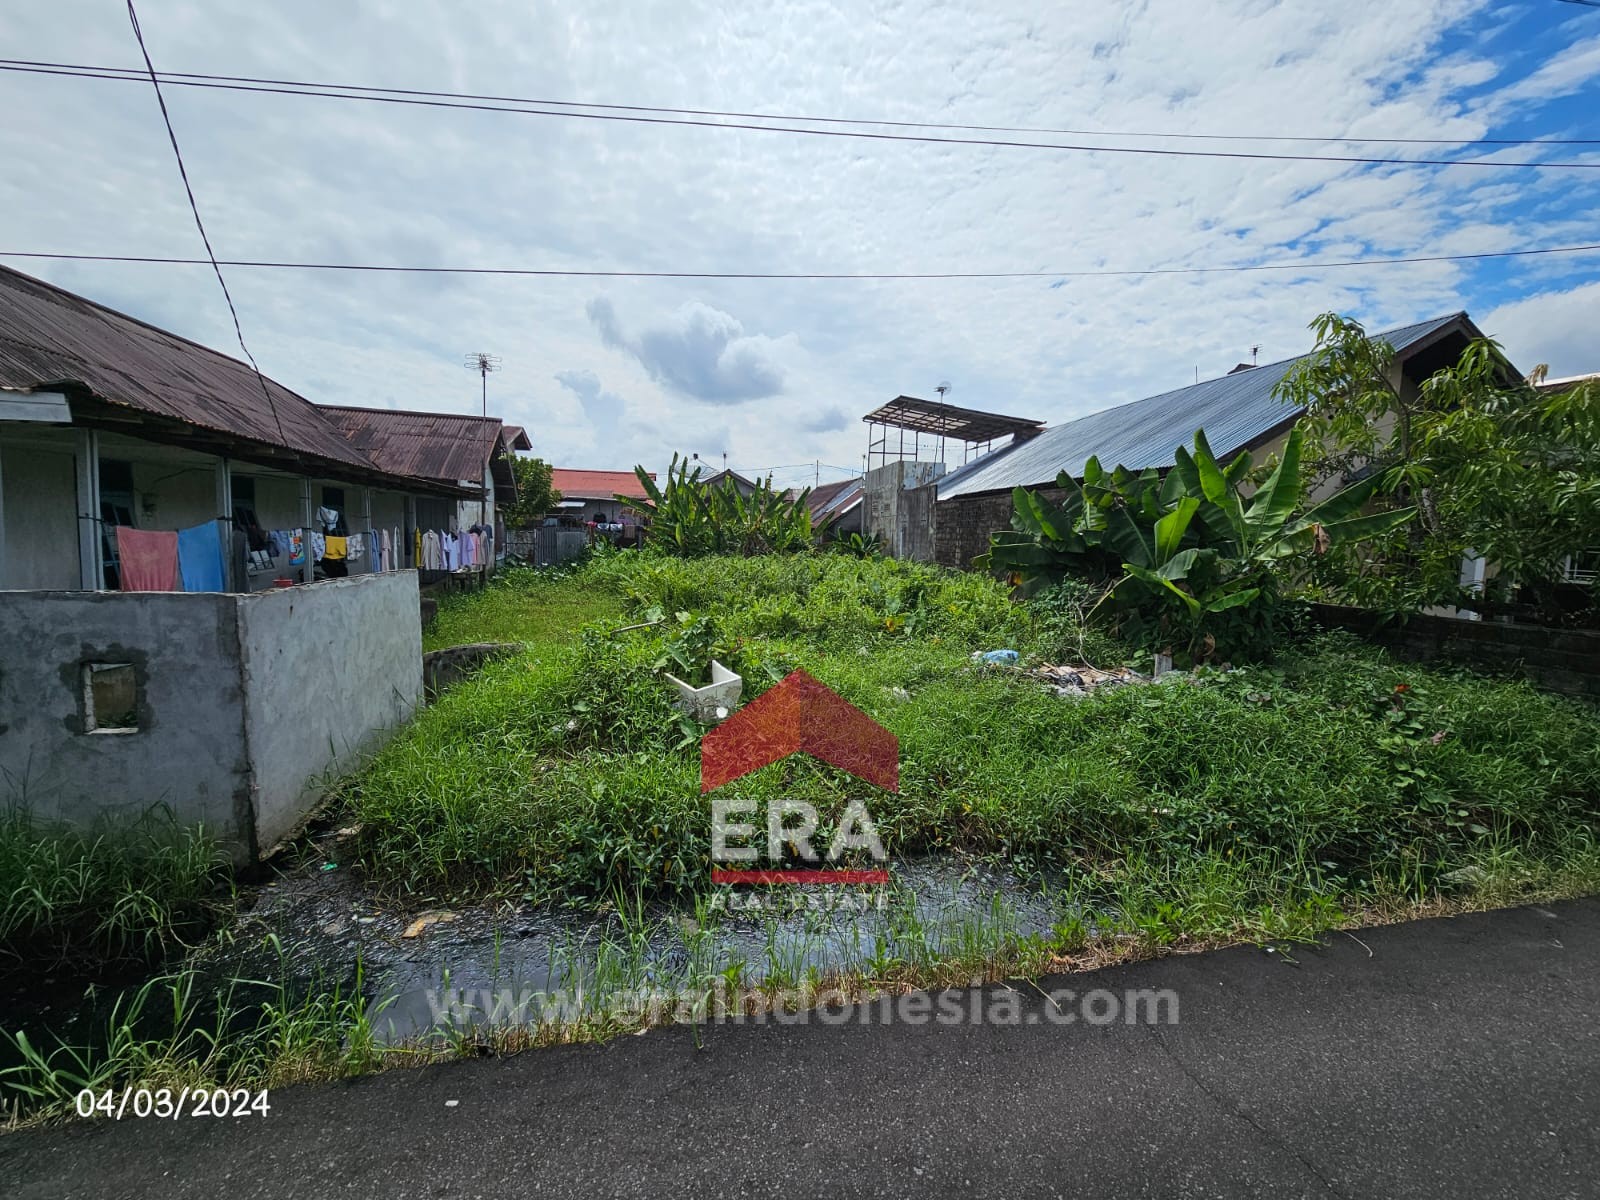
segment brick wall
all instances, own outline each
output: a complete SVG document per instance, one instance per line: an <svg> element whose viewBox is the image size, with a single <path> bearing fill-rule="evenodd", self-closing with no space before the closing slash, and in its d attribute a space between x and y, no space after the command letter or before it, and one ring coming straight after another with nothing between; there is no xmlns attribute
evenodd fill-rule
<svg viewBox="0 0 1600 1200"><path fill-rule="evenodd" d="M1600 701L1600 631L1562 629L1540 626L1417 615L1402 624L1387 622L1378 614L1354 608L1313 604L1312 615L1322 626L1349 630L1404 659L1415 661L1454 661L1493 672L1523 677L1546 689Z"/></svg>
<svg viewBox="0 0 1600 1200"><path fill-rule="evenodd" d="M1012 495L1008 492L989 495L957 498L939 502L936 507L934 560L942 565L970 570L972 559L988 550L991 535L996 531L1009 528L1012 509ZM1060 488L1030 489L1058 502L1066 495Z"/></svg>

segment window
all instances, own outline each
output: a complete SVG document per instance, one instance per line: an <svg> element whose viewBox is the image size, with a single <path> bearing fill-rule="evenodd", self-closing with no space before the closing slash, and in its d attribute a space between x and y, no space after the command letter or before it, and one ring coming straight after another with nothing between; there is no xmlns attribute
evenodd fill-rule
<svg viewBox="0 0 1600 1200"><path fill-rule="evenodd" d="M138 710L139 689L136 671L131 663L83 663L82 671L83 731L92 734L123 734L139 732Z"/></svg>
<svg viewBox="0 0 1600 1200"><path fill-rule="evenodd" d="M345 505L345 493L343 487L323 486L322 491L322 506L334 509L343 512Z"/></svg>
<svg viewBox="0 0 1600 1200"><path fill-rule="evenodd" d="M1600 575L1600 550L1593 550L1570 556L1566 559L1564 577L1566 581L1579 584L1593 584Z"/></svg>

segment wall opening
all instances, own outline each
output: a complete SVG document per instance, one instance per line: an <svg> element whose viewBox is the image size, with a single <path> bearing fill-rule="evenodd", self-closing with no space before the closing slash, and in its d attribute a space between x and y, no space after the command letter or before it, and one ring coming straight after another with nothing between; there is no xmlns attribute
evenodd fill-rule
<svg viewBox="0 0 1600 1200"><path fill-rule="evenodd" d="M139 692L135 669L131 663L84 663L81 668L82 678L83 725L84 733L103 734L126 734L139 732L138 708Z"/></svg>

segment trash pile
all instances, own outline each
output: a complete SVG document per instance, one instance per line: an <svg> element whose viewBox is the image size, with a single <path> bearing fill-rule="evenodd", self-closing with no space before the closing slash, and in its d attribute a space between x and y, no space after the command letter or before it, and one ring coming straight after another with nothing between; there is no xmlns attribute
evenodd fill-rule
<svg viewBox="0 0 1600 1200"><path fill-rule="evenodd" d="M1097 668L1083 664L1079 665L1042 665L1027 673L1050 687L1056 695L1063 697L1085 696L1093 692L1133 684L1151 683L1151 678L1127 667Z"/></svg>

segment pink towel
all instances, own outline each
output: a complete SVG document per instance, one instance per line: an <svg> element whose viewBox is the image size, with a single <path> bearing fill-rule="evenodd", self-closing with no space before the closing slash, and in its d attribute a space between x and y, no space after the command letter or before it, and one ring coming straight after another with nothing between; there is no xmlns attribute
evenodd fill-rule
<svg viewBox="0 0 1600 1200"><path fill-rule="evenodd" d="M119 526L116 533L120 567L121 590L173 591L178 589L178 534L174 531L151 531Z"/></svg>

